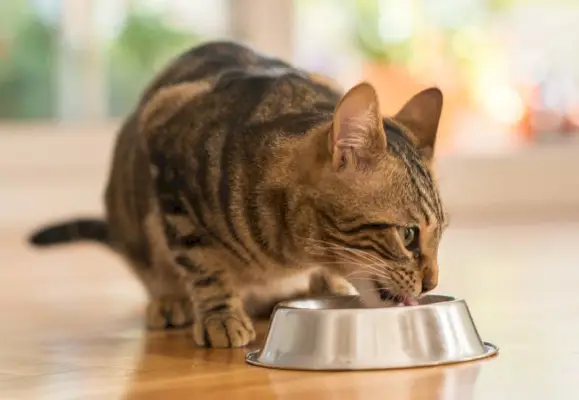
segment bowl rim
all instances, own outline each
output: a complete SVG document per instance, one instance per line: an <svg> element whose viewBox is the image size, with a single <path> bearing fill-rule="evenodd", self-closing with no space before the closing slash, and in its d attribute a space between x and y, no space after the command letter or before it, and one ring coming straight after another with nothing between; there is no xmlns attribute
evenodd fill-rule
<svg viewBox="0 0 579 400"><path fill-rule="evenodd" d="M459 303L465 303L464 299L454 296L439 294L428 294L422 297L435 297L445 299L440 301L413 306L401 307L344 307L318 308L311 308L299 306L297 304L309 301L331 300L342 299L348 299L359 298L359 295L327 296L323 296L307 297L296 299L281 301L275 306L273 311L274 313L279 310L298 310L306 312L330 312L347 310L361 312L377 311L386 312L398 312L405 309L406 311L433 307L439 307L442 305L447 305Z"/></svg>

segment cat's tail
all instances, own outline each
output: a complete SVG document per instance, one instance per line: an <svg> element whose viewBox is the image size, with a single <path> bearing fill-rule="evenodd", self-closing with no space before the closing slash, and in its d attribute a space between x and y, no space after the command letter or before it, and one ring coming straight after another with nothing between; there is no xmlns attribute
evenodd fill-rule
<svg viewBox="0 0 579 400"><path fill-rule="evenodd" d="M109 228L107 222L103 220L81 218L46 226L39 229L31 234L28 239L29 243L36 246L43 247L79 241L95 241L107 245L109 244Z"/></svg>

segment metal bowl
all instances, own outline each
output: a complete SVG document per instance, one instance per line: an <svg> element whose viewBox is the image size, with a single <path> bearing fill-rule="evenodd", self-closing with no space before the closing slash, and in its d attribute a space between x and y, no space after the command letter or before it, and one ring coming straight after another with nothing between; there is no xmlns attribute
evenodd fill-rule
<svg viewBox="0 0 579 400"><path fill-rule="evenodd" d="M481 341L465 300L447 296L429 295L422 297L418 306L370 308L366 307L358 296L350 296L303 299L279 303L274 310L263 349L249 352L245 358L248 363L262 367L305 370L352 370L401 368L429 366L476 360L494 355L499 349L494 345Z"/></svg>

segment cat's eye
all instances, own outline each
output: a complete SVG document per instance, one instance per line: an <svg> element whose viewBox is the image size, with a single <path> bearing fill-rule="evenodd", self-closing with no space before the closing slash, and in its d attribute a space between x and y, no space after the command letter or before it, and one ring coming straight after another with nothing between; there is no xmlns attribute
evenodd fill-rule
<svg viewBox="0 0 579 400"><path fill-rule="evenodd" d="M400 230L402 240L404 245L408 250L413 251L417 250L418 246L418 239L419 233L418 228L414 227L401 227Z"/></svg>

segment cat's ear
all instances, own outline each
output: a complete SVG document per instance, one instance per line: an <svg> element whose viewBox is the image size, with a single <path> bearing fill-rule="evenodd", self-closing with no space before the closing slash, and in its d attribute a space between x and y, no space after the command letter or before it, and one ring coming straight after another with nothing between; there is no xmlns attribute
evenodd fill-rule
<svg viewBox="0 0 579 400"><path fill-rule="evenodd" d="M343 96L334 113L330 144L332 153L332 163L335 169L354 168L362 169L371 167L378 156L386 150L387 143L377 94L374 88L369 84L364 82L353 87Z"/></svg>
<svg viewBox="0 0 579 400"><path fill-rule="evenodd" d="M432 158L443 104L443 97L442 92L437 88L434 87L421 91L410 99L394 117L398 121L407 127L414 135L417 146L423 155L428 159Z"/></svg>

